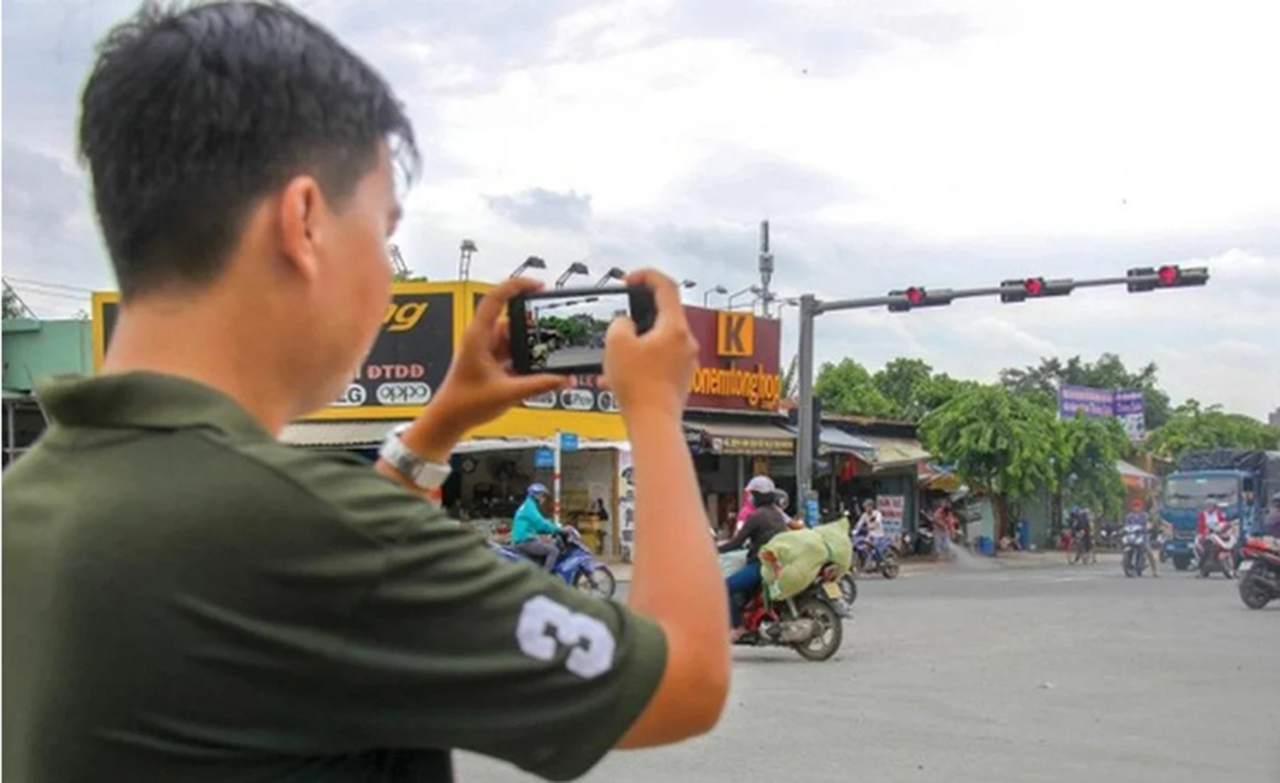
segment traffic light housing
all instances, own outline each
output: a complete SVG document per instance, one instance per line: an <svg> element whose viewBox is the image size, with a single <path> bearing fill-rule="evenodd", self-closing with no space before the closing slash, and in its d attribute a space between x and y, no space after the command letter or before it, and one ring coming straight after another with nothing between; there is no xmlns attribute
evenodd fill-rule
<svg viewBox="0 0 1280 783"><path fill-rule="evenodd" d="M929 291L922 287L914 286L904 290L894 290L889 292L888 297L902 297L904 301L892 302L887 305L890 312L905 312L915 308L950 305L952 301L951 289L941 289Z"/></svg>
<svg viewBox="0 0 1280 783"><path fill-rule="evenodd" d="M1176 265L1166 265L1158 268L1146 267L1128 269L1127 277L1131 279L1127 286L1130 293L1151 291L1157 289L1196 286L1202 286L1206 284L1209 276L1207 267L1200 267L1184 269Z"/></svg>
<svg viewBox="0 0 1280 783"><path fill-rule="evenodd" d="M1069 295L1074 290L1074 281L1070 279L1047 280L1039 277L1033 277L1020 280L1003 280L1000 285L1001 290L1000 295L1002 303L1015 303L1022 302L1029 298L1038 298Z"/></svg>

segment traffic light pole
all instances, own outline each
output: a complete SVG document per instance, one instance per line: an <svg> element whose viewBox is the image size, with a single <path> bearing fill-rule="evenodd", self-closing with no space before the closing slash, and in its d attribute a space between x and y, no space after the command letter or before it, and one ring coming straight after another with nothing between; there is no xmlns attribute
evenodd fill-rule
<svg viewBox="0 0 1280 783"><path fill-rule="evenodd" d="M813 459L816 453L814 411L814 331L816 317L830 312L885 307L909 310L915 307L949 304L952 300L1007 295L1013 290L1009 285L965 289L915 289L925 298L914 303L906 292L876 297L821 302L812 293L799 297L798 404L798 431L796 463L797 500L804 509L812 496ZM1126 285L1133 291L1168 286L1170 282L1159 271L1134 269L1127 276L1074 280L1061 280L1054 283L1067 287L1067 293L1074 289ZM1196 280L1184 285L1200 285L1207 281L1207 269L1184 270Z"/></svg>

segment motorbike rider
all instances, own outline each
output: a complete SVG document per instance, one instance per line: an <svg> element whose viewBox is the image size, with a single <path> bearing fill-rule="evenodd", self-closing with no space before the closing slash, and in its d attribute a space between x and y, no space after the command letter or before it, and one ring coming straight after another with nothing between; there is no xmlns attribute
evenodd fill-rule
<svg viewBox="0 0 1280 783"><path fill-rule="evenodd" d="M513 548L543 566L546 571L552 571L560 553L559 547L540 537L557 533L562 529L560 525L546 518L542 513L541 505L549 495L546 485L535 483L529 486L525 500L516 512L513 522L511 540Z"/></svg>
<svg viewBox="0 0 1280 783"><path fill-rule="evenodd" d="M854 528L853 534L864 533L870 546L870 556L881 559L881 548L887 535L883 520L883 514L875 506L875 501L868 497L862 504L863 512Z"/></svg>
<svg viewBox="0 0 1280 783"><path fill-rule="evenodd" d="M1263 523L1262 530L1262 535L1280 538L1280 491L1276 491L1271 498L1271 508Z"/></svg>
<svg viewBox="0 0 1280 783"><path fill-rule="evenodd" d="M1078 541L1083 541L1083 552L1087 555L1093 552L1092 526L1088 510L1075 505L1069 512L1069 524L1073 540L1073 544Z"/></svg>
<svg viewBox="0 0 1280 783"><path fill-rule="evenodd" d="M1236 578L1233 551L1236 543L1234 526L1226 517L1222 509L1215 507L1217 521L1209 526L1202 557L1208 557L1221 558L1224 563L1224 569L1230 578ZM1201 575L1205 574L1202 568Z"/></svg>
<svg viewBox="0 0 1280 783"><path fill-rule="evenodd" d="M738 513L731 535L736 536L747 520L755 511L756 507L753 501L753 494L757 492L776 492L776 487L769 477L763 475L759 475L752 478L744 489L742 505Z"/></svg>
<svg viewBox="0 0 1280 783"><path fill-rule="evenodd" d="M719 545L718 551L722 554L747 547L747 560L743 567L726 578L726 587L728 593L733 640L737 641L744 633L742 626L742 604L760 589L762 581L759 558L760 549L777 535L786 531L788 527L786 515L777 508L777 491L773 481L766 476L757 476L748 484L751 503L754 510L731 539Z"/></svg>
<svg viewBox="0 0 1280 783"><path fill-rule="evenodd" d="M1156 557L1151 548L1151 543L1156 537L1156 533L1152 528L1150 516L1146 513L1144 501L1140 498L1134 500L1132 504L1132 510L1124 517L1123 526L1126 531L1132 528L1139 529L1143 538L1142 547L1151 569L1153 577L1158 577Z"/></svg>
<svg viewBox="0 0 1280 783"><path fill-rule="evenodd" d="M1206 500L1205 508L1198 514L1195 548L1201 563L1207 555L1207 544L1209 536L1220 527L1222 519L1221 513L1214 500L1211 498Z"/></svg>
<svg viewBox="0 0 1280 783"><path fill-rule="evenodd" d="M789 510L789 497L785 491L777 488L775 504L787 520L787 527L793 530L804 529L806 526L803 520L791 516Z"/></svg>

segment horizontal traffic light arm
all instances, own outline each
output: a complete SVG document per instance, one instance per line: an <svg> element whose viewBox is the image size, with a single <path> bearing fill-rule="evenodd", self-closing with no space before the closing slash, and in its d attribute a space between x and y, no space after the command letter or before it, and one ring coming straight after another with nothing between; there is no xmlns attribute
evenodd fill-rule
<svg viewBox="0 0 1280 783"><path fill-rule="evenodd" d="M806 299L809 314L816 316L830 312L878 307L901 306L912 309L904 293L866 298L824 301L815 298L801 297L802 310L806 309ZM1153 269L1150 274L1084 279L1070 279L1071 289L1091 288L1137 284L1152 284L1154 288L1164 288L1158 270ZM948 301L962 299L998 296L1010 290L1004 286L993 286L963 289L933 289L923 286L918 286L934 296L944 294ZM1208 279L1208 269L1204 267L1179 269L1183 280L1180 285L1203 285ZM1064 280L1045 280L1046 284L1064 283Z"/></svg>

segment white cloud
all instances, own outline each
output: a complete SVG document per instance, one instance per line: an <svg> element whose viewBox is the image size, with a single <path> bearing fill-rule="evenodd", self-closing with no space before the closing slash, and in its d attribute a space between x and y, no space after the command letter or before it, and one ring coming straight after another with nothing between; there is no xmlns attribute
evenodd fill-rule
<svg viewBox="0 0 1280 783"><path fill-rule="evenodd" d="M1271 100L1280 54L1273 40L1280 7L1243 0L1202 3L1123 0L911 0L676 3L672 0L554 0L522 6L446 2L409 6L384 0L316 0L307 7L383 68L412 111L427 153L426 179L409 197L401 244L411 265L436 278L452 276L463 236L479 243L473 274L501 277L530 253L557 267L584 258L594 265L656 263L706 284L742 288L755 282L755 220L774 216L775 285L789 295L815 290L824 298L873 295L907 284L978 286L1021 274L1087 277L1169 262L1211 267L1206 288L1130 296L1121 289L1083 290L1063 299L1006 306L984 300L895 317L880 310L824 316L818 326L819 360L851 355L874 367L898 355L918 355L954 375L992 379L1003 366L1033 363L1042 355L1119 353L1131 365L1156 360L1175 400L1193 396L1261 416L1279 404L1280 286L1280 102ZM29 206L53 203L40 185L84 176L70 166L77 91L89 64L90 43L126 2L86 15L71 1L5 4L5 137L62 174L45 180L4 167L5 267L39 279L96 287L110 280L80 190L45 226ZM590 198L589 216L558 223L504 219L490 205L541 192ZM794 311L787 311L784 360L795 350Z"/></svg>

